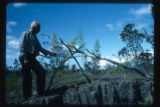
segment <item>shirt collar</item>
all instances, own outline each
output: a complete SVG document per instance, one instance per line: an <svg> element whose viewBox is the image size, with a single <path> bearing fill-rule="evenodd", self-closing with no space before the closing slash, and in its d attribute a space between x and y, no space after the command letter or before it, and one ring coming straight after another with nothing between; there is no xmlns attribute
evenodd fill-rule
<svg viewBox="0 0 160 107"><path fill-rule="evenodd" d="M35 35L29 30L28 30L35 38L37 36Z"/></svg>

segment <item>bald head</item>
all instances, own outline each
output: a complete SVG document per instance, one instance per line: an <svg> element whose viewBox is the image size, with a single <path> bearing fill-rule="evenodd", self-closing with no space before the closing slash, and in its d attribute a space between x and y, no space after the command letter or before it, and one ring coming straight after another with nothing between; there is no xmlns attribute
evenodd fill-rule
<svg viewBox="0 0 160 107"><path fill-rule="evenodd" d="M38 34L36 33L40 32L40 23L38 21L34 21L31 23L30 30L33 34Z"/></svg>

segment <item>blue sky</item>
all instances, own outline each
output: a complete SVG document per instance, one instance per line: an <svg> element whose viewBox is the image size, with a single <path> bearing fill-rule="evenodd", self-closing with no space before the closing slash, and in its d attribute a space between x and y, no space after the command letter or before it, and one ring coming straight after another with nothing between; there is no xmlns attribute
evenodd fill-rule
<svg viewBox="0 0 160 107"><path fill-rule="evenodd" d="M18 41L22 32L29 30L31 22L35 20L41 22L41 33L43 33L51 36L54 31L59 39L60 37L66 42L70 41L73 37L77 35L80 27L83 34L84 39L86 42L86 46L89 50L93 50L95 39L99 39L101 47L100 51L102 56L110 58L117 61L118 60L116 56L113 56L113 54L117 55L118 50L120 50L125 44L120 40L119 35L122 29L125 24L131 23L135 24L135 28L139 29L141 31L144 26L148 32L151 32L151 25L153 25L153 20L150 9L151 9L151 4L77 4L71 3L66 4L58 3L48 4L44 4L30 3L32 4L24 3L11 3L13 4L8 4L7 9L7 17L6 28L7 40L6 44L7 46L6 50L7 54L6 55L7 65L12 65L14 59L18 57L19 52L18 47ZM143 45L145 49L149 49L149 50L153 51L148 43L144 43ZM48 40L38 35L38 39L42 42ZM106 62L102 61L101 60L100 64L105 66ZM43 47L48 48L43 45Z"/></svg>

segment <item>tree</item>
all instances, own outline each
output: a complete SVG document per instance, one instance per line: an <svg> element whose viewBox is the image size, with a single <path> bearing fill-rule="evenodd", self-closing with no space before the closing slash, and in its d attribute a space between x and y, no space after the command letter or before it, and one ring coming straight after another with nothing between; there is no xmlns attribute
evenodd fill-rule
<svg viewBox="0 0 160 107"><path fill-rule="evenodd" d="M49 66L51 66L51 69L64 69L65 65L65 61L68 57L69 55L68 51L65 50L63 46L58 40L55 33L53 33L52 40L52 46L51 50L57 53L58 55L58 57L50 56L49 60L50 64ZM72 41L73 43L74 45L74 41Z"/></svg>
<svg viewBox="0 0 160 107"><path fill-rule="evenodd" d="M129 58L130 54L127 53L129 53L127 49L125 48L127 47L123 47L123 48L119 50L118 55L120 59L123 58L127 61L129 60Z"/></svg>
<svg viewBox="0 0 160 107"><path fill-rule="evenodd" d="M93 54L100 57L101 56L100 51L100 44L98 39L96 39L94 47ZM95 58L92 58L92 69L94 72L98 72L96 71L99 70L100 66L99 65L99 59Z"/></svg>
<svg viewBox="0 0 160 107"><path fill-rule="evenodd" d="M145 37L144 33L140 33L137 29L133 29L134 25L135 24L129 24L125 25L125 26L120 34L120 37L122 41L126 44L125 47L123 47L119 52L118 51L119 55L125 56L123 55L128 56L133 56L133 57L135 60L135 66L137 66L137 62L136 62L138 59L138 55L142 50L143 52L143 49L142 44Z"/></svg>
<svg viewBox="0 0 160 107"><path fill-rule="evenodd" d="M13 71L16 72L16 76L18 76L18 72L20 71L20 64L18 60L16 59L14 59L13 66Z"/></svg>
<svg viewBox="0 0 160 107"><path fill-rule="evenodd" d="M153 71L153 58L152 53L149 53L146 49L146 52L141 52L139 56L138 55L139 62L138 60L139 66L140 67L142 67L140 68L148 72L151 71Z"/></svg>
<svg viewBox="0 0 160 107"><path fill-rule="evenodd" d="M81 28L79 28L77 39L77 43L80 47L81 50L84 50L85 46L86 43L85 43L83 35Z"/></svg>
<svg viewBox="0 0 160 107"><path fill-rule="evenodd" d="M79 47L81 51L84 51L85 49L86 42L84 40L84 36L82 31L80 27L78 32L77 39L77 45L79 46L81 47ZM87 57L84 55L83 54L81 58L84 68L85 66L85 65L87 61Z"/></svg>
<svg viewBox="0 0 160 107"><path fill-rule="evenodd" d="M74 63L71 68L72 72L75 72L76 70L76 65Z"/></svg>
<svg viewBox="0 0 160 107"><path fill-rule="evenodd" d="M150 44L152 47L153 50L154 46L154 37L153 26L151 26L152 31L150 35L146 30L146 29L143 28L143 29L145 36L146 42Z"/></svg>

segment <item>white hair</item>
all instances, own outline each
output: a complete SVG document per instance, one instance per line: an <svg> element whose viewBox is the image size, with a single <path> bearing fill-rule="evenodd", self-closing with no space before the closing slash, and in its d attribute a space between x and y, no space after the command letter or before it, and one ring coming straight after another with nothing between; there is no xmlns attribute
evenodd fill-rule
<svg viewBox="0 0 160 107"><path fill-rule="evenodd" d="M33 21L31 24L31 29L32 27L36 27L40 26L40 23L37 21Z"/></svg>

